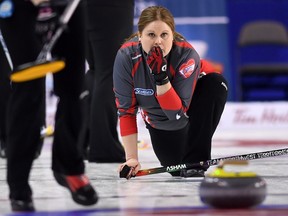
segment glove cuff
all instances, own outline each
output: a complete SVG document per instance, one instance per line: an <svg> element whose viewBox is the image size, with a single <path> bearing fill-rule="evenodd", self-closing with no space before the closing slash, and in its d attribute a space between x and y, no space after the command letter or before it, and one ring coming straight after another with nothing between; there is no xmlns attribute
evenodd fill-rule
<svg viewBox="0 0 288 216"><path fill-rule="evenodd" d="M157 86L158 84L159 86L167 84L169 81L169 79L167 75L165 79L164 77L164 79L160 81L157 81L155 82Z"/></svg>
<svg viewBox="0 0 288 216"><path fill-rule="evenodd" d="M169 82L168 76L167 76L166 72L160 72L162 73L154 74L153 74L155 81L156 85L163 85Z"/></svg>

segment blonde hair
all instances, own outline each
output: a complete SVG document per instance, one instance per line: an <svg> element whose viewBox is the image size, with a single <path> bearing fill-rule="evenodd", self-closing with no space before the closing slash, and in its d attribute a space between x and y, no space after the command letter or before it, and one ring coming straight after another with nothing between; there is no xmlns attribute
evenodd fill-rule
<svg viewBox="0 0 288 216"><path fill-rule="evenodd" d="M175 31L175 25L174 18L170 11L166 8L161 6L150 6L143 10L139 18L138 25L138 32L133 33L127 40L129 40L134 37L140 34L141 35L145 27L150 23L154 21L160 20L166 23L171 29L173 33L173 37L176 38L176 37L184 39L184 37L179 33Z"/></svg>

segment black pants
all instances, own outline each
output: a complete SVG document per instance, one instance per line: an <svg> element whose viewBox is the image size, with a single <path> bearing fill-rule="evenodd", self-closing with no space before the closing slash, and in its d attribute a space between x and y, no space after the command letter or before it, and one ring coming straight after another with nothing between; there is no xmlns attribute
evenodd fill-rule
<svg viewBox="0 0 288 216"><path fill-rule="evenodd" d="M8 104L12 89L10 84L10 80L8 75L10 74L13 67L8 61L9 57L5 56L11 54L5 54L3 45L1 43L0 50L0 63L1 67L0 74L0 149L4 151L6 151L7 145L7 126ZM45 127L46 125L45 115L46 109L46 104L44 98L43 99L42 103L41 101L42 107L42 121L40 125L39 124L39 128ZM37 155L40 155L44 140L39 135L39 142Z"/></svg>
<svg viewBox="0 0 288 216"><path fill-rule="evenodd" d="M118 118L113 89L113 66L115 57L117 52L125 38L129 37L133 30L134 4L134 0L96 0L87 0L87 6L86 15L87 23L87 48L88 46L87 59L89 69L86 75L86 87L89 92L89 96L84 99L84 120L86 123L85 127L81 133L81 141L80 145L84 146L84 149L89 148L88 158L90 162L125 162L125 155L124 150L119 140L117 130L117 122Z"/></svg>
<svg viewBox="0 0 288 216"><path fill-rule="evenodd" d="M176 165L180 163L193 163L211 159L211 140L219 122L227 99L227 83L223 76L215 73L211 73L199 79L197 83L190 107L187 113L189 117L189 122L185 128L175 131L167 131L155 129L148 125L147 125L151 138L152 145L156 155L162 166ZM225 87L221 82L225 83Z"/></svg>
<svg viewBox="0 0 288 216"><path fill-rule="evenodd" d="M11 90L10 85L10 81L7 75L8 74L10 73L11 69L8 62L3 49L1 45L0 48L0 96L0 143L0 148L2 149L6 149L7 129L6 131L7 121L7 106L10 95Z"/></svg>
<svg viewBox="0 0 288 216"><path fill-rule="evenodd" d="M66 62L66 66L64 70L54 75L54 90L59 99L57 107L55 122L55 131L53 144L52 169L57 172L70 175L82 174L84 171L84 166L83 159L79 151L77 144L78 136L81 125L81 117L79 96L82 90L85 68L85 60L83 19L82 8L79 6L69 22L67 31L61 37L52 51L53 56L57 56L65 58ZM7 179L10 191L10 197L18 199L24 199L31 195L32 191L29 185L28 180L34 157L39 142L40 126L43 119L43 104L45 101L45 78L40 78L32 81L20 83L12 83L12 90L8 106L7 163ZM0 20L1 29L15 67L22 64L35 61L42 47L42 44L34 33L35 21L37 11L30 1L15 1L15 13L9 18Z"/></svg>

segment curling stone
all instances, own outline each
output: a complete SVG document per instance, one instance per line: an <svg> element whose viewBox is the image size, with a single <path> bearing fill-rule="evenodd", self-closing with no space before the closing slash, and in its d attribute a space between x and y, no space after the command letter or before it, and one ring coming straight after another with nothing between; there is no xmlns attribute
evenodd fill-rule
<svg viewBox="0 0 288 216"><path fill-rule="evenodd" d="M243 160L237 161L227 161L222 162L214 171L206 176L201 183L199 189L200 198L202 202L212 207L217 208L223 208L227 209L238 208L249 208L261 204L265 200L266 196L266 183L263 179L252 172L229 172L224 170L224 165L245 165L249 163Z"/></svg>

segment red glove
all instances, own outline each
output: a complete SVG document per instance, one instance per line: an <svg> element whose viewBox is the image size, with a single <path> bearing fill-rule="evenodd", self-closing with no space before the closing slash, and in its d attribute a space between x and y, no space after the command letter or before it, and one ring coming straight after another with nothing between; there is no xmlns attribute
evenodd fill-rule
<svg viewBox="0 0 288 216"><path fill-rule="evenodd" d="M154 77L156 85L163 85L169 82L169 79L166 72L167 68L167 62L163 55L163 53L160 47L158 45L157 47L153 47L148 54L147 59L147 63L149 66L151 70L151 72Z"/></svg>

